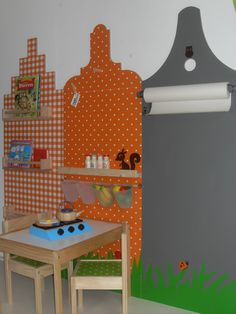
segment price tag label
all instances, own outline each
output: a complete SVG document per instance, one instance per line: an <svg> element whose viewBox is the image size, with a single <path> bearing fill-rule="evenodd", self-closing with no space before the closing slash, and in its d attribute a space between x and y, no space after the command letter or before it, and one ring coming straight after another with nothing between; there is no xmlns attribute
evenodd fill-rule
<svg viewBox="0 0 236 314"><path fill-rule="evenodd" d="M79 93L75 93L72 98L71 102L71 106L76 107L77 107L80 97L80 94Z"/></svg>
<svg viewBox="0 0 236 314"><path fill-rule="evenodd" d="M74 83L72 81L71 86L74 94L71 101L71 106L76 107L77 107L80 97L80 93L78 92L76 87Z"/></svg>

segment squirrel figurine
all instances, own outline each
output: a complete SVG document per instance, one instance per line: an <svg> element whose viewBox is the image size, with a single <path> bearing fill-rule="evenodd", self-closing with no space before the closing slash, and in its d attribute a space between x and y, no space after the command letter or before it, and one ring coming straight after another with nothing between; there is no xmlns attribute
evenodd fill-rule
<svg viewBox="0 0 236 314"><path fill-rule="evenodd" d="M129 165L126 161L125 163L125 156L127 152L127 151L124 150L124 147L117 155L117 156L115 160L117 161L121 161L121 164L120 162L121 169L127 169L135 170L135 164L139 162L140 162L141 158L139 154L137 153L132 153L130 156L130 167Z"/></svg>

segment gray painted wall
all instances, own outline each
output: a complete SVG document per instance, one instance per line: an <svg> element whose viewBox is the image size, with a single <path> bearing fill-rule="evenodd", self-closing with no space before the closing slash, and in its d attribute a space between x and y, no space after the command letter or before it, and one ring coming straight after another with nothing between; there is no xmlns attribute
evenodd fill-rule
<svg viewBox="0 0 236 314"><path fill-rule="evenodd" d="M179 260L188 260L190 268L200 268L202 261L206 262L208 271L216 271L218 275L226 271L235 277L236 253L235 247L236 237L236 114L233 110L228 113L215 113L147 116L143 116L143 258L146 269L150 263L164 270L169 263L177 268ZM200 13L197 8L190 7L180 12L176 36L173 47L168 58L160 70L150 78L143 82L143 88L147 87L228 81L236 85L236 72L228 68L217 59L209 48L203 34ZM186 46L193 46L194 56L198 67L192 72L187 72L184 68Z"/></svg>

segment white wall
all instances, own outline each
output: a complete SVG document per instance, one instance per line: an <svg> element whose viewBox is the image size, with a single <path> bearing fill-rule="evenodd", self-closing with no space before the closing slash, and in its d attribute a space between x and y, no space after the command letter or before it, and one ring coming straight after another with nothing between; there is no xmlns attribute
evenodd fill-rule
<svg viewBox="0 0 236 314"><path fill-rule="evenodd" d="M85 66L89 60L89 39L90 33L97 24L101 23L106 25L111 31L111 51L112 59L117 62L122 62L123 67L137 72L144 80L157 71L166 59L171 48L174 39L179 11L188 6L195 6L201 9L203 26L208 43L215 54L220 60L236 70L236 13L233 6L233 0L118 0L0 0L0 41L1 45L0 58L0 93L1 105L3 101L3 95L10 92L10 77L18 74L18 58L26 56L26 49L27 39L31 37L38 37L40 53L45 53L47 57L47 70L54 70L57 74L57 88L62 88L68 78L79 73L80 67ZM0 176L0 218L3 202L3 173L1 169ZM2 122L0 122L0 154L3 155L3 137Z"/></svg>

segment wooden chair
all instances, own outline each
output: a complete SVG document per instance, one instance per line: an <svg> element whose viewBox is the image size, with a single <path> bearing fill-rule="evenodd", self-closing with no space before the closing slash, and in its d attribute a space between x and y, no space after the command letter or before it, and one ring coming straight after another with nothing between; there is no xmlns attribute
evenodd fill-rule
<svg viewBox="0 0 236 314"><path fill-rule="evenodd" d="M79 309L82 310L83 308L83 290L122 290L122 314L128 314L128 296L130 292L130 271L129 262L130 258L129 249L129 227L127 223L123 223L123 228L121 240L121 259L110 259L102 260L104 259L94 260L95 259L87 260L81 259L77 264L71 277L71 298L72 314L77 314L77 293L78 291L79 305Z"/></svg>
<svg viewBox="0 0 236 314"><path fill-rule="evenodd" d="M12 272L20 274L33 279L35 286L35 298L36 314L42 314L42 292L44 285L44 278L48 276L53 274L53 266L48 264L43 263L38 261L29 259L24 257L12 255L7 253L4 254L5 266L5 272L6 288L8 301L11 305L13 301L12 288ZM11 213L11 219L4 218L3 223L3 232L7 233L15 231L26 228L33 224L38 218L38 214L29 214L25 215L19 214L18 218L16 212L13 217ZM69 293L70 295L70 282L69 278L72 274L73 268L72 262L70 262L69 265L63 265L62 269L67 268L68 272Z"/></svg>

